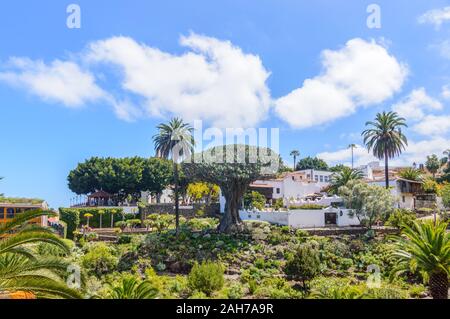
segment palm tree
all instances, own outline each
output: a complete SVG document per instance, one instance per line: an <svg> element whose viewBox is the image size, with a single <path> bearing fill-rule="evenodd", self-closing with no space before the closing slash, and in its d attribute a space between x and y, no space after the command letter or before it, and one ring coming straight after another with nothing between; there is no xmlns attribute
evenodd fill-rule
<svg viewBox="0 0 450 319"><path fill-rule="evenodd" d="M333 174L331 178L331 183L329 187L329 192L333 194L337 194L340 187L347 185L348 182L354 180L361 180L363 177L363 173L359 170L352 169L348 167L343 167L341 170Z"/></svg>
<svg viewBox="0 0 450 319"><path fill-rule="evenodd" d="M111 211L110 209L111 221L111 228L114 228L114 215L118 212L114 209L112 209Z"/></svg>
<svg viewBox="0 0 450 319"><path fill-rule="evenodd" d="M193 129L189 124L185 123L179 118L174 118L167 124L161 124L157 126L159 133L153 136L153 140L155 145L155 149L158 157L167 159L171 157L173 162L174 176L175 209L176 221L176 232L178 235L179 229L179 181L178 164L179 160L190 155L193 151L195 143L192 135Z"/></svg>
<svg viewBox="0 0 450 319"><path fill-rule="evenodd" d="M122 281L119 286L112 286L107 296L112 299L153 299L157 297L158 291L152 284L151 282L147 280L140 282L134 277L124 277Z"/></svg>
<svg viewBox="0 0 450 319"><path fill-rule="evenodd" d="M450 149L446 149L443 153L446 157L447 155L447 161L450 165Z"/></svg>
<svg viewBox="0 0 450 319"><path fill-rule="evenodd" d="M87 220L87 227L89 227L89 222L90 220L93 216L94 215L90 213L86 213L85 215L84 213L84 216Z"/></svg>
<svg viewBox="0 0 450 319"><path fill-rule="evenodd" d="M352 163L351 167L353 170L354 166L354 148L356 148L356 144L351 144L347 147L351 149L351 163Z"/></svg>
<svg viewBox="0 0 450 319"><path fill-rule="evenodd" d="M442 221L435 223L430 220L422 222L414 221L411 226L403 225L402 236L395 236L397 248L394 253L394 257L399 260L391 276L396 276L404 272L410 271L414 273L418 271L429 284L430 293L434 299L448 299L449 280L450 268L450 233L446 232L448 224Z"/></svg>
<svg viewBox="0 0 450 319"><path fill-rule="evenodd" d="M290 156L292 156L294 161L294 172L296 169L296 161L297 157L301 156L300 155L300 152L297 150L293 150L290 152Z"/></svg>
<svg viewBox="0 0 450 319"><path fill-rule="evenodd" d="M373 155L380 159L385 159L385 176L386 188L389 188L389 176L388 163L389 159L400 155L407 145L407 137L402 133L401 128L407 126L404 118L399 117L397 113L393 112L383 112L377 114L375 121L366 122L366 126L370 127L362 132L365 144L369 151L373 150Z"/></svg>
<svg viewBox="0 0 450 319"><path fill-rule="evenodd" d="M421 181L423 178L422 173L420 170L413 168L409 167L400 171L399 174L400 177L411 181Z"/></svg>
<svg viewBox="0 0 450 319"><path fill-rule="evenodd" d="M30 244L47 243L61 249L65 254L69 254L70 250L68 246L57 236L49 229L38 226L28 224L29 221L45 215L54 216L55 214L46 211L38 210L32 211L24 212L4 224L0 225L0 295L12 295L23 293L41 298L82 298L81 294L75 290L69 288L63 279L69 265L69 263L58 257L47 257L38 255L30 246Z"/></svg>
<svg viewBox="0 0 450 319"><path fill-rule="evenodd" d="M438 171L441 165L441 164L437 155L434 154L430 156L427 156L427 160L425 165L427 169L430 173L432 173L433 178L435 178L436 174Z"/></svg>

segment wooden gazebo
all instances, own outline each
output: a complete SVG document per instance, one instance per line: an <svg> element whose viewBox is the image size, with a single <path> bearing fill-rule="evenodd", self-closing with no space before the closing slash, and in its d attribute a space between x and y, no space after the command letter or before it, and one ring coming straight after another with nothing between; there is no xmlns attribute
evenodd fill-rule
<svg viewBox="0 0 450 319"><path fill-rule="evenodd" d="M100 190L88 195L88 206L108 206L110 201L111 200L113 196L107 192Z"/></svg>

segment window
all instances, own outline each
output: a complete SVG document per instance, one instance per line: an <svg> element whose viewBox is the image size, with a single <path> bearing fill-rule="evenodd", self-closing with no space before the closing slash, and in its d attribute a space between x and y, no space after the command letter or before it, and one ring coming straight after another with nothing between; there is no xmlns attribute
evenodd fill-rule
<svg viewBox="0 0 450 319"><path fill-rule="evenodd" d="M6 213L6 218L9 219L14 218L14 208L7 208Z"/></svg>
<svg viewBox="0 0 450 319"><path fill-rule="evenodd" d="M402 196L402 202L405 203L406 201L405 196Z"/></svg>
<svg viewBox="0 0 450 319"><path fill-rule="evenodd" d="M319 180L318 175L315 175L315 181L318 182Z"/></svg>
<svg viewBox="0 0 450 319"><path fill-rule="evenodd" d="M311 175L309 174L307 174L307 179L311 179Z"/></svg>
<svg viewBox="0 0 450 319"><path fill-rule="evenodd" d="M320 176L320 182L323 182L324 181L324 177L322 176Z"/></svg>
<svg viewBox="0 0 450 319"><path fill-rule="evenodd" d="M0 207L0 219L3 219L4 217L4 212L5 208L4 207Z"/></svg>
<svg viewBox="0 0 450 319"><path fill-rule="evenodd" d="M276 193L279 194L280 194L280 188L276 188Z"/></svg>
<svg viewBox="0 0 450 319"><path fill-rule="evenodd" d="M328 182L329 178L328 180L328 176L324 176L324 181L327 182Z"/></svg>
<svg viewBox="0 0 450 319"><path fill-rule="evenodd" d="M292 180L295 181L295 177L293 176L292 175Z"/></svg>

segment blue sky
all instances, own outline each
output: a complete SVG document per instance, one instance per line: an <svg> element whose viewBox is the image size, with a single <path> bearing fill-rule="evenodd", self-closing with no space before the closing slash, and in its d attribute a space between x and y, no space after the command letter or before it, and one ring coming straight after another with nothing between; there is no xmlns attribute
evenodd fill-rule
<svg viewBox="0 0 450 319"><path fill-rule="evenodd" d="M407 119L410 144L406 153L393 164L406 165L425 160L426 155L434 153L440 156L443 150L450 147L449 101L450 97L450 1L347 1L343 0L295 1L280 0L208 1L58 1L43 0L38 2L19 0L2 4L0 12L0 101L1 135L0 176L6 177L0 184L0 191L9 196L43 197L54 207L68 205L71 194L67 187L66 174L80 162L92 156L150 156L154 154L151 138L155 131L155 125L175 115L192 119L201 118L207 126L280 128L280 153L289 162L289 151L295 148L304 156L318 154L332 164L349 162L348 143L362 144L360 134L366 121L372 119L378 111L395 109ZM66 8L72 2L81 7L81 29L68 29ZM367 28L367 5L377 3L381 10L381 29ZM373 160L361 147L356 153L357 164Z"/></svg>

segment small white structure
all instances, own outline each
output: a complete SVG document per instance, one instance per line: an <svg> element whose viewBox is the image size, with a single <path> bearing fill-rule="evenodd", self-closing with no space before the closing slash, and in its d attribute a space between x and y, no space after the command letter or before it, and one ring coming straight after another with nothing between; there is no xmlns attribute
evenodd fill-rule
<svg viewBox="0 0 450 319"><path fill-rule="evenodd" d="M240 211L240 216L242 220L265 221L273 224L289 226L295 228L301 229L302 228L319 228L336 226L334 227L357 226L361 224L356 217L351 218L348 214L350 210L344 209L328 208L321 210L292 210L284 212L247 211L243 210Z"/></svg>
<svg viewBox="0 0 450 319"><path fill-rule="evenodd" d="M391 195L395 198L395 204L396 208L400 208L405 209L414 210L416 207L415 203L416 199L416 194L420 193L422 182L416 181L412 181L404 179L399 177L389 179L389 183ZM366 181L371 185L376 185L384 187L386 182L383 180L373 180L371 181Z"/></svg>

